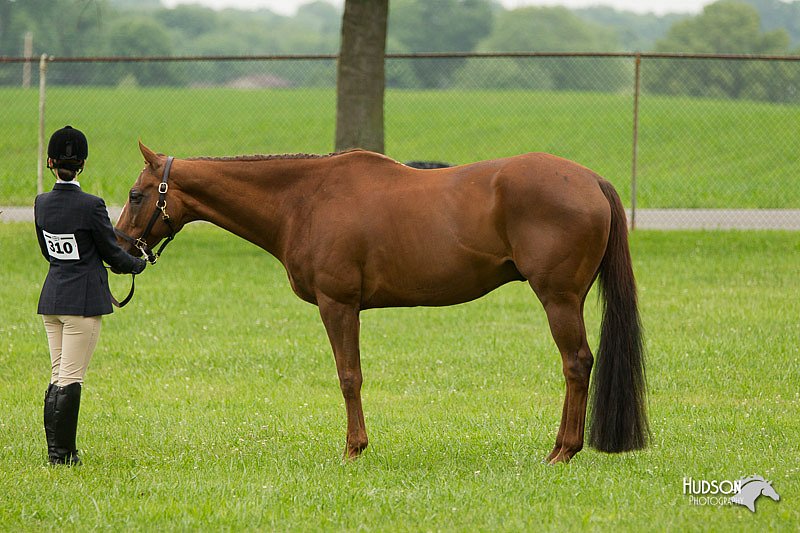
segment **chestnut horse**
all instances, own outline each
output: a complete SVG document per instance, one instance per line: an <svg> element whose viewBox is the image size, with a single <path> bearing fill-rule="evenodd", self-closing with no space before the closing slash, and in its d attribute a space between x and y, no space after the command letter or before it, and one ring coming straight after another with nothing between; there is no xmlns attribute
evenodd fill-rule
<svg viewBox="0 0 800 533"><path fill-rule="evenodd" d="M596 277L600 279L604 310L594 379L589 444L602 451L618 452L644 448L648 439L643 348L624 209L613 185L587 168L550 154L535 153L436 170L416 170L377 153L355 150L321 156L307 154L176 159L155 153L140 143L146 165L132 188L117 225L121 245L132 251L135 235L142 251L152 257L151 246L179 231L188 221L207 220L263 248L283 263L293 290L304 301L317 305L332 347L347 413L346 457L356 458L368 445L360 393L362 382L359 345L359 313L364 309L405 306L445 306L471 301L510 281L527 281L545 309L553 337L561 355L567 390L555 446L545 460L551 464L569 461L582 447L593 357L587 342L583 313L584 300Z"/></svg>

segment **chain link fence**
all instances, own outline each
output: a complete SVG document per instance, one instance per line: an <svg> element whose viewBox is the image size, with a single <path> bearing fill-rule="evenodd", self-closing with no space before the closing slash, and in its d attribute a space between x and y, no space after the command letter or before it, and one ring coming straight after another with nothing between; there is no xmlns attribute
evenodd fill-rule
<svg viewBox="0 0 800 533"><path fill-rule="evenodd" d="M800 116L800 57L681 55L673 54L423 54L389 55L386 60L385 153L399 161L430 160L459 164L535 151L551 152L588 166L614 183L638 227L760 227L800 229L800 140L796 134ZM142 165L137 140L158 151L179 157L271 153L328 153L334 144L336 59L333 55L200 58L48 58L42 63L46 76L43 135L69 123L87 132L91 152L82 181L85 190L103 196L109 205L122 204ZM0 57L0 119L5 126L0 145L0 206L30 206L37 191L40 110L39 63L28 64L30 87L23 87L25 59ZM51 177L44 174L44 189L49 189Z"/></svg>

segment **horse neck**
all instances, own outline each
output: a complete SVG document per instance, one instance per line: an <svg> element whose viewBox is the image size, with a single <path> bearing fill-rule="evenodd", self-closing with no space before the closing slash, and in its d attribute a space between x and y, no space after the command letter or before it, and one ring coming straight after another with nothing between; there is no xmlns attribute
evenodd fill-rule
<svg viewBox="0 0 800 533"><path fill-rule="evenodd" d="M186 160L184 166L186 170L181 177L180 186L185 195L188 221L197 220L208 221L241 237L265 249L280 259L283 255L287 227L296 216L295 207L302 204L301 200L309 195L314 186L310 179L306 179L310 160L298 159L271 159L267 160Z"/></svg>
<svg viewBox="0 0 800 533"><path fill-rule="evenodd" d="M754 481L748 483L742 487L740 491L739 496L754 499L758 497L764 487L764 483L759 481Z"/></svg>

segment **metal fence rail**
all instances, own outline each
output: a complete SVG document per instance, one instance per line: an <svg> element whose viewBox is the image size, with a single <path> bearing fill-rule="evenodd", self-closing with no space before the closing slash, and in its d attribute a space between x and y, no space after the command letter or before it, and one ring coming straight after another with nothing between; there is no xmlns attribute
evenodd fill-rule
<svg viewBox="0 0 800 533"><path fill-rule="evenodd" d="M459 164L531 151L545 151L573 159L597 171L615 184L629 209L631 221L643 227L765 227L800 229L800 142L795 133L800 115L800 56L622 53L434 53L387 55L386 154L401 161L427 159ZM36 73L27 58L0 58L0 118L7 128L0 145L0 205L29 206L38 189L50 186L47 175L38 187L35 179L45 134L70 122L88 132L91 148L84 188L105 197L110 204L121 203L141 166L136 140L177 156L299 152L326 153L333 149L336 55L245 56L40 58L39 90L20 88L26 61L35 85Z"/></svg>

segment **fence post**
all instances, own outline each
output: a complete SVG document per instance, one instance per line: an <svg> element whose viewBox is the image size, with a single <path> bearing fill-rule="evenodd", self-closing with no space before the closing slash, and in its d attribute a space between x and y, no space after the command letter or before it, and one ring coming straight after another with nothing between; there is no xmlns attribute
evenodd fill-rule
<svg viewBox="0 0 800 533"><path fill-rule="evenodd" d="M47 54L42 54L40 58L39 67L39 114L38 137L37 170L37 194L43 193L43 171L44 173L43 163L45 131L45 102L47 59Z"/></svg>
<svg viewBox="0 0 800 533"><path fill-rule="evenodd" d="M640 85L641 53L635 53L635 66L633 116L632 158L631 191L631 213L630 222L631 230L635 229L636 223L637 187L638 140L639 107Z"/></svg>
<svg viewBox="0 0 800 533"><path fill-rule="evenodd" d="M29 89L31 81L31 62L33 51L33 33L29 31L24 34L23 51L23 55L26 60L23 64L22 83L22 88Z"/></svg>

